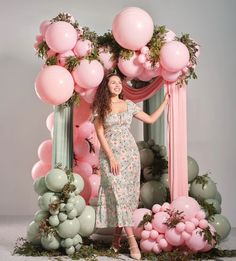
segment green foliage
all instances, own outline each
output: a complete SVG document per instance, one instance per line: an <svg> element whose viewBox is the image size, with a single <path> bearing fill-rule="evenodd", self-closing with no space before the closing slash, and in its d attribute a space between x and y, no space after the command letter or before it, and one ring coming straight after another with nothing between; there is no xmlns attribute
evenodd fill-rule
<svg viewBox="0 0 236 261"><path fill-rule="evenodd" d="M49 50L49 48L46 42L47 41L41 41L43 42L39 43L37 50L38 57L44 59L48 58L47 57L47 53Z"/></svg>
<svg viewBox="0 0 236 261"><path fill-rule="evenodd" d="M164 224L167 225L168 228L175 228L178 223L184 221L183 211L180 212L179 210L174 210L166 209L168 210L164 211L168 213L170 217L168 218Z"/></svg>
<svg viewBox="0 0 236 261"><path fill-rule="evenodd" d="M47 59L45 63L45 64L49 66L52 65L56 65L57 63L57 56L52 56L48 58Z"/></svg>
<svg viewBox="0 0 236 261"><path fill-rule="evenodd" d="M79 63L79 59L77 57L73 56L69 56L68 58L67 56L65 63L65 67L68 71L72 72L74 69Z"/></svg>
<svg viewBox="0 0 236 261"><path fill-rule="evenodd" d="M154 217L154 215L146 214L143 216L143 220L139 223L138 227L140 227L144 225L149 222L152 222L152 220Z"/></svg>
<svg viewBox="0 0 236 261"><path fill-rule="evenodd" d="M204 187L208 182L208 173L206 173L206 174L201 176L197 176L194 180L195 183L197 184L201 184L202 186L202 190Z"/></svg>
<svg viewBox="0 0 236 261"><path fill-rule="evenodd" d="M208 212L209 217L209 219L212 215L217 214L216 208L214 207L213 203L209 203L204 200L200 199L197 199L197 200L200 205L204 210L207 214Z"/></svg>

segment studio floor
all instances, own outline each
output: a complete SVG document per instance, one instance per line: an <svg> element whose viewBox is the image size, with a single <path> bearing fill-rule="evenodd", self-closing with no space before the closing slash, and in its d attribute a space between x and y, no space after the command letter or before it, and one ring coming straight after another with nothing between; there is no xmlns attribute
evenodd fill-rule
<svg viewBox="0 0 236 261"><path fill-rule="evenodd" d="M16 240L19 236L20 237L26 238L26 231L28 224L34 219L29 216L0 216L0 261L6 261L11 260L18 261L22 261L24 260L29 261L33 260L38 261L45 261L50 259L47 257L31 257L12 255ZM233 228L229 236L221 243L220 247L223 249L236 249L236 228ZM100 261L129 260L131 261L132 259L125 255L120 255L118 259L110 258L102 256L98 257L98 260ZM220 258L214 259L218 261L225 260L236 261L236 257L231 258ZM67 256L59 259L62 260L71 260Z"/></svg>

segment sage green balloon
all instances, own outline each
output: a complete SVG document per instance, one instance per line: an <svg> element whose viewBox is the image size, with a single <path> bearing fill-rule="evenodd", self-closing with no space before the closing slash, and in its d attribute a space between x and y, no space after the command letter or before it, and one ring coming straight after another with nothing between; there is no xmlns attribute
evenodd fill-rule
<svg viewBox="0 0 236 261"><path fill-rule="evenodd" d="M215 198L219 203L220 205L222 202L222 198L220 193L218 192L220 191L217 191L215 197Z"/></svg>
<svg viewBox="0 0 236 261"><path fill-rule="evenodd" d="M151 147L155 145L155 141L153 139L149 139L147 143L147 144Z"/></svg>
<svg viewBox="0 0 236 261"><path fill-rule="evenodd" d="M145 167L143 170L143 176L146 181L152 180L153 178L153 168L151 167Z"/></svg>
<svg viewBox="0 0 236 261"><path fill-rule="evenodd" d="M78 174L73 173L74 181L71 183L74 184L76 186L76 190L74 191L75 195L79 195L83 189L84 187L84 181L82 177Z"/></svg>
<svg viewBox="0 0 236 261"><path fill-rule="evenodd" d="M141 149L140 152L140 156L142 170L144 168L152 165L154 160L154 154L152 150L150 149L144 148L146 149Z"/></svg>
<svg viewBox="0 0 236 261"><path fill-rule="evenodd" d="M34 191L39 195L43 195L46 191L47 193L48 189L45 182L45 177L41 177L35 180L33 185L34 189Z"/></svg>
<svg viewBox="0 0 236 261"><path fill-rule="evenodd" d="M205 179L207 182L205 185L197 183L196 180L196 179L191 183L190 190L190 195L195 198L198 199L204 199L215 198L215 197L217 190L215 183L214 183L210 177L205 177Z"/></svg>
<svg viewBox="0 0 236 261"><path fill-rule="evenodd" d="M157 153L159 153L160 149L160 145L156 144L152 146L152 150Z"/></svg>
<svg viewBox="0 0 236 261"><path fill-rule="evenodd" d="M167 197L167 192L165 187L160 181L156 181L152 180L145 183L141 186L140 194L141 198L141 200L143 203L145 208L151 209L154 204L161 204L165 202Z"/></svg>
<svg viewBox="0 0 236 261"><path fill-rule="evenodd" d="M219 202L215 199L207 199L205 200L208 204L212 204L216 211L215 215L216 214L220 214L221 212L221 206Z"/></svg>
<svg viewBox="0 0 236 261"><path fill-rule="evenodd" d="M86 203L83 197L79 195L78 194L75 198L74 207L75 208L77 212L77 216L80 216L85 208L86 207Z"/></svg>
<svg viewBox="0 0 236 261"><path fill-rule="evenodd" d="M144 141L137 141L136 143L138 147L139 150L146 148L149 148L149 145Z"/></svg>
<svg viewBox="0 0 236 261"><path fill-rule="evenodd" d="M41 197L40 195L38 199L38 204L41 209L41 210L46 211L50 210L49 209L49 204L56 200L60 200L59 199L55 194L54 192L48 192L44 193Z"/></svg>
<svg viewBox="0 0 236 261"><path fill-rule="evenodd" d="M29 225L27 229L27 241L33 244L34 245L40 245L41 241L40 240L41 235L39 229L39 223L38 223L34 221L32 221Z"/></svg>
<svg viewBox="0 0 236 261"><path fill-rule="evenodd" d="M77 215L77 211L74 207L70 212L67 212L68 218L71 219L75 218Z"/></svg>
<svg viewBox="0 0 236 261"><path fill-rule="evenodd" d="M73 245L75 246L79 244L79 242L82 246L83 241L81 236L78 234L73 238Z"/></svg>
<svg viewBox="0 0 236 261"><path fill-rule="evenodd" d="M42 236L41 239L41 243L43 247L47 250L55 250L59 248L60 246L60 238L57 236L55 236L50 234L46 236Z"/></svg>
<svg viewBox="0 0 236 261"><path fill-rule="evenodd" d="M57 227L57 231L60 237L65 238L73 238L79 232L80 228L80 222L77 218L71 219L73 220L68 219L58 225L60 226Z"/></svg>
<svg viewBox="0 0 236 261"><path fill-rule="evenodd" d="M224 216L220 214L216 214L212 216L212 217L209 221L210 224L212 224L216 231L219 235L221 240L225 239L229 234L231 230L231 226L227 218Z"/></svg>
<svg viewBox="0 0 236 261"><path fill-rule="evenodd" d="M75 250L75 247L73 246L70 247L65 249L67 255L70 255L74 254Z"/></svg>
<svg viewBox="0 0 236 261"><path fill-rule="evenodd" d="M58 216L57 215L53 215L49 217L49 224L54 227L58 226L60 222Z"/></svg>
<svg viewBox="0 0 236 261"><path fill-rule="evenodd" d="M49 213L48 211L44 211L40 210L36 212L34 217L34 221L38 223L43 219L47 218L50 214Z"/></svg>
<svg viewBox="0 0 236 261"><path fill-rule="evenodd" d="M161 180L160 178L161 183L165 186L164 187L169 189L168 177L168 173L165 173L161 175Z"/></svg>
<svg viewBox="0 0 236 261"><path fill-rule="evenodd" d="M73 239L71 238L66 238L64 242L64 247L68 248L72 246L73 246Z"/></svg>
<svg viewBox="0 0 236 261"><path fill-rule="evenodd" d="M59 220L62 222L66 220L67 218L67 214L60 212L58 216Z"/></svg>
<svg viewBox="0 0 236 261"><path fill-rule="evenodd" d="M193 181L197 176L199 173L199 168L198 164L195 159L191 158L193 157L188 156L187 160L188 162L188 181L189 183Z"/></svg>
<svg viewBox="0 0 236 261"><path fill-rule="evenodd" d="M60 169L53 169L49 171L45 179L46 185L51 191L57 192L61 192L64 187L68 182L68 178L66 172Z"/></svg>
<svg viewBox="0 0 236 261"><path fill-rule="evenodd" d="M95 212L94 208L90 206L86 206L82 213L78 218L78 221L79 219L81 225L80 226L79 233L82 237L86 237L90 235L94 232L95 228Z"/></svg>
<svg viewBox="0 0 236 261"><path fill-rule="evenodd" d="M159 151L160 156L165 157L167 155L167 151L165 146L163 145L161 145Z"/></svg>

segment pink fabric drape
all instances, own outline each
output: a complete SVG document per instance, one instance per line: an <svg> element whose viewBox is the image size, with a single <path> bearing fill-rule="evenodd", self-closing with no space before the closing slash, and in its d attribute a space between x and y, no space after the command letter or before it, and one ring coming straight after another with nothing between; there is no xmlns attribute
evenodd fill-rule
<svg viewBox="0 0 236 261"><path fill-rule="evenodd" d="M161 77L157 77L152 83L147 86L137 89L130 87L125 81L123 84L123 89L125 98L128 99L132 100L134 102L138 102L143 101L148 99L161 89L164 83L163 79Z"/></svg>
<svg viewBox="0 0 236 261"><path fill-rule="evenodd" d="M180 196L188 196L188 181L187 158L187 130L186 107L186 85L178 86L174 83L170 84L165 82L165 87L170 96L168 111L168 168L169 184L171 199L172 202L175 199ZM124 94L125 98L137 102L143 101L149 98L153 95L160 90L164 82L162 78L158 76L152 83L145 87L139 89L135 89L131 87L125 82L123 86Z"/></svg>
<svg viewBox="0 0 236 261"><path fill-rule="evenodd" d="M178 86L174 83L172 84L165 84L167 91L170 95L169 107L168 114L168 173L170 193L172 202L175 199L180 196L188 196L188 181L187 158L187 130L186 107L186 85Z"/></svg>

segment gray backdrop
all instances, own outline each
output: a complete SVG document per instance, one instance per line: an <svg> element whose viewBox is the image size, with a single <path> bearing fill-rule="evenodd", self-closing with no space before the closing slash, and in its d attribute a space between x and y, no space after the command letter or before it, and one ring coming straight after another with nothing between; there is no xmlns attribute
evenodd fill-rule
<svg viewBox="0 0 236 261"><path fill-rule="evenodd" d="M111 27L114 16L123 8L127 6L138 6L150 13L156 25L165 25L179 35L183 32L187 32L201 44L201 53L197 70L199 79L191 81L188 88L188 154L195 158L199 164L201 174L211 171L211 175L223 197L223 214L230 219L232 226L236 226L235 191L235 148L236 142L234 136L236 132L235 123L235 100L236 94L234 81L236 64L235 63L235 53L236 39L235 28L236 24L235 20L236 0L230 0L121 0L117 1L99 0L55 0L51 1L13 0L1 1L1 17L0 30L1 34L0 47L0 76L1 86L0 105L1 131L0 140L1 156L0 215L32 215L37 209L37 197L33 190L31 174L31 169L34 163L38 161L37 152L39 144L50 136L45 124L46 117L52 110L51 106L43 104L37 97L34 91L34 80L41 67L42 62L35 54L33 47L35 37L39 32L39 25L44 20L53 18L60 12L69 12L77 19L82 26L88 26L100 34L105 33ZM138 131L134 136L140 139Z"/></svg>

